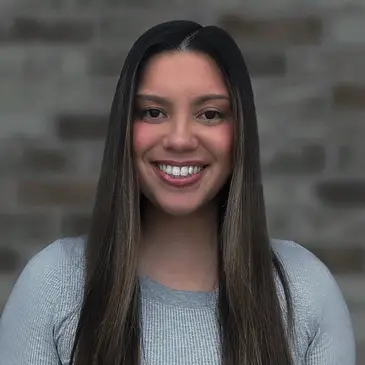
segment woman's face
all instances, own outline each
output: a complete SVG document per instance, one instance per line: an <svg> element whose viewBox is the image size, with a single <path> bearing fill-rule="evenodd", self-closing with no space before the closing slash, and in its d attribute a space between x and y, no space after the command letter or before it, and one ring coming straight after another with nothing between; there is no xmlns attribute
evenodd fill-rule
<svg viewBox="0 0 365 365"><path fill-rule="evenodd" d="M192 213L205 205L213 199L231 174L232 164L233 119L228 91L220 70L212 60L204 54L191 52L167 52L158 55L151 59L144 70L136 97L136 112L134 124L134 152L135 164L138 174L141 192L153 203L166 212L173 215L186 215Z"/></svg>

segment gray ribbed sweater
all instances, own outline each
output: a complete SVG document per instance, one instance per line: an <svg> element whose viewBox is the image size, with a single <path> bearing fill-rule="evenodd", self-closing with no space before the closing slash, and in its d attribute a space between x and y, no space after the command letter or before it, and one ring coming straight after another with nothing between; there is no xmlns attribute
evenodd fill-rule
<svg viewBox="0 0 365 365"><path fill-rule="evenodd" d="M32 258L19 277L6 305L0 320L0 365L69 365L69 357L78 317L78 308L83 290L83 238L61 239L49 245ZM355 347L352 327L347 307L337 285L325 265L307 250L293 242L277 240L272 240L273 247L281 259L289 275L293 295L297 330L294 352L295 365L355 365ZM218 292L203 293L172 290L146 277L141 277L143 338L144 342L144 352L141 363L145 365L216 365L220 363L218 330L214 312ZM282 287L278 283L278 293L283 301Z"/></svg>

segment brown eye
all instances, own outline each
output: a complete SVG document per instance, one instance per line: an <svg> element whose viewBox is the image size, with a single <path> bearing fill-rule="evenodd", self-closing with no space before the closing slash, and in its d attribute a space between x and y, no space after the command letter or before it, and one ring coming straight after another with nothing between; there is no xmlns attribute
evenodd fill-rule
<svg viewBox="0 0 365 365"><path fill-rule="evenodd" d="M207 120L208 119L215 119L216 116L220 114L216 111L210 110L212 111L206 111L204 114Z"/></svg>
<svg viewBox="0 0 365 365"><path fill-rule="evenodd" d="M153 109L151 108L152 109L148 109L144 111L143 112L143 116L149 118L156 118L160 117L162 113L161 111L157 109Z"/></svg>
<svg viewBox="0 0 365 365"><path fill-rule="evenodd" d="M147 108L139 111L138 114L139 118L145 120L152 120L165 118L168 116L164 112L156 108Z"/></svg>
<svg viewBox="0 0 365 365"><path fill-rule="evenodd" d="M224 119L224 115L220 112L216 110L207 110L199 115L198 118L199 119L205 122L218 122Z"/></svg>

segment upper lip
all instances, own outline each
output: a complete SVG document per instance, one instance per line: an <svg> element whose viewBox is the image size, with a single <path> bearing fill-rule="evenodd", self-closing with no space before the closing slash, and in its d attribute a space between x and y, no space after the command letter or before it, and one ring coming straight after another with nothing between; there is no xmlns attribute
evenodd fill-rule
<svg viewBox="0 0 365 365"><path fill-rule="evenodd" d="M182 161L172 160L155 160L154 163L159 164L177 166L205 166L207 165L204 161L200 160L186 160Z"/></svg>

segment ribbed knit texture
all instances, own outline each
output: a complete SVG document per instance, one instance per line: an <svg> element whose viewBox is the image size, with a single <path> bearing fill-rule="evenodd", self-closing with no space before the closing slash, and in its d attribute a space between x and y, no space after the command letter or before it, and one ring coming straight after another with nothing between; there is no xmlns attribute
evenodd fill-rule
<svg viewBox="0 0 365 365"><path fill-rule="evenodd" d="M49 245L32 258L19 277L0 318L0 365L69 365L69 358L78 318L78 311L83 292L83 250L85 242L83 238L70 238L59 240ZM297 334L293 350L295 365L355 365L355 349L353 332L348 309L335 281L324 264L307 250L293 242L278 240L272 240L273 249L277 252L289 275L294 302ZM220 349L215 310L217 299L217 292L204 293L172 290L144 276L140 277L142 296L143 349L141 365L220 365ZM284 302L282 289L278 283L279 298Z"/></svg>

